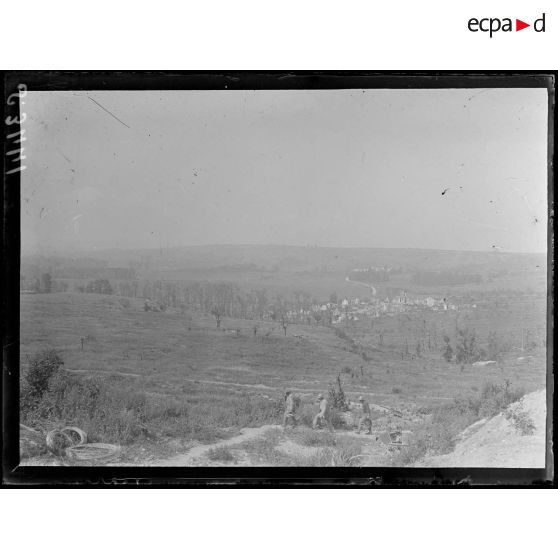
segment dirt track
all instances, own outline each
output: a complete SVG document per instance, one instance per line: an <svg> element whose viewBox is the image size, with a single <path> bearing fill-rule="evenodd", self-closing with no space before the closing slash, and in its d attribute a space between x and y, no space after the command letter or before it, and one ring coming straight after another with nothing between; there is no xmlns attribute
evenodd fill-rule
<svg viewBox="0 0 558 558"><path fill-rule="evenodd" d="M489 419L484 419L468 427L459 437L454 450L451 454L427 457L416 463L417 467L488 467L545 468L546 416L546 393L544 389L524 396L521 401L511 405L506 412ZM195 445L187 451L170 458L149 463L147 466L173 467L219 465L227 465L223 463L210 462L205 456L207 451L220 447L230 447L265 437L266 433L275 430L282 441L277 445L278 449L293 455L305 455L316 449L302 446L291 437L285 437L285 432L278 425L265 425L257 428L244 428L240 434L228 439L205 445ZM376 436L360 435L351 431L335 433L357 438L363 443L363 453L368 458L366 464L370 466L380 466L386 463L382 461L385 456L386 446L377 441ZM523 431L518 427L513 417L521 417L531 425L531 431ZM250 461L245 460L238 465L254 465Z"/></svg>
<svg viewBox="0 0 558 558"><path fill-rule="evenodd" d="M168 467L176 467L193 466L195 461L200 459L209 450L219 447L230 446L256 439L266 432L272 429L279 428L277 425L265 425L255 428L246 428L238 435L228 439L219 441L211 444L202 444L193 446L187 451L167 459L151 462L146 464L147 466Z"/></svg>
<svg viewBox="0 0 558 558"><path fill-rule="evenodd" d="M184 378L183 381L202 384L236 387L248 389L276 391L277 392L281 391L280 387L269 386L262 384L249 384L234 382L230 382L214 380L208 380L188 378ZM399 397L395 394L389 393L365 391L366 387L361 391L344 390L347 395L356 396L364 395L369 397L376 396L384 396L394 398ZM450 397L434 396L415 396L415 399L430 400L446 400L450 401L454 399ZM319 393L319 388L304 388L296 387L294 391L305 393Z"/></svg>
<svg viewBox="0 0 558 558"><path fill-rule="evenodd" d="M299 444L294 440L283 436L284 430L278 425L264 425L256 428L244 428L241 433L228 439L208 444L196 444L186 451L169 458L143 463L142 466L165 467L228 466L232 463L211 462L206 456L207 452L213 449L234 446L247 442L260 439L268 432L276 431L281 439L276 448L291 455L305 455L317 451L318 447L306 447ZM364 456L368 458L367 465L383 465L386 452L386 446L376 440L376 436L364 434L359 434L353 431L342 431L337 434L358 439L363 443ZM247 466L260 465L262 463L253 463L247 458L235 465ZM113 466L122 466L133 465L129 463L114 463ZM379 463L370 461L371 459ZM268 464L272 466L273 462Z"/></svg>

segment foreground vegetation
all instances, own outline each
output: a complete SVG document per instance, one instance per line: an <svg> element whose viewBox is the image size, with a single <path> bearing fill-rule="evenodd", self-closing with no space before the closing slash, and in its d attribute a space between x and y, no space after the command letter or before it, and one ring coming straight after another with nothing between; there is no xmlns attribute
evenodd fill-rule
<svg viewBox="0 0 558 558"><path fill-rule="evenodd" d="M296 443L314 450L312 454L292 456L286 461L339 462L352 457L354 464L367 464L356 441L339 442L344 425L335 417L335 445L326 433L315 433L307 430L316 411L315 398L318 393L328 394L340 374L346 397L354 402L363 393L374 404L406 412L411 419L402 425L415 433L414 447L393 455L394 463L409 463L429 452L445 452L451 447L453 436L480 417L496 412L520 393L545 387L545 355L542 347L518 353L511 348L495 365L478 368L445 361L439 349L406 359L401 358L402 333L395 317L386 322L384 343L380 346L373 335L358 330L298 325L290 325L287 334L266 322L225 318L217 330L213 316L145 312L132 298L126 305L115 295L59 293L44 295L22 295L21 423L45 431L62 425L78 426L87 432L91 440L153 450L154 456L181 450L193 444L217 443L236 435L241 428L281 423L284 388L291 387L301 398L301 427ZM375 419L379 429L390 427L388 421L378 415ZM352 447L351 452L337 455L341 443ZM361 347L365 347L367 359L363 358ZM44 352L46 347L53 347L57 350ZM480 387L491 383L495 388Z"/></svg>
<svg viewBox="0 0 558 558"><path fill-rule="evenodd" d="M130 444L157 441L164 437L210 443L230 436L241 428L280 423L283 407L281 399L250 397L220 399L220 413L204 406L187 406L183 401L149 397L94 378L83 378L64 371L62 358L53 350L46 350L34 356L22 381L21 402L21 416L24 423L43 429L78 423L88 433L90 441ZM314 409L309 401L303 402L299 411L299 427L285 431L278 429L266 432L261 437L230 448L217 445L207 450L207 459L216 464L237 464L236 449L246 456L250 465L314 466L407 466L415 464L427 456L450 453L453 449L458 435L470 425L483 418L490 418L501 412L525 435L532 433L529 418L520 414L509 416L509 405L519 400L525 393L507 381L500 384L486 383L480 392L467 396L462 396L447 404L417 409L421 419L412 431L412 443L400 448L381 445L376 435L364 440L351 437L352 428L342 421L339 409L333 409L332 420L336 432L315 431L310 428ZM285 450L284 444L287 439L300 449L294 453Z"/></svg>
<svg viewBox="0 0 558 558"><path fill-rule="evenodd" d="M436 455L450 453L454 448L457 440L457 436L469 426L482 419L488 419L506 410L508 406L517 401L525 394L524 390L516 388L508 380L500 384L489 383L485 384L480 392L470 395L458 397L450 403L432 408L426 407L422 408L418 411L426 418L415 431L412 444L393 455L391 462L392 466L405 466L414 464L428 455Z"/></svg>
<svg viewBox="0 0 558 558"><path fill-rule="evenodd" d="M29 426L39 426L45 429L67 424L78 425L88 433L90 441L109 442L125 444L162 437L190 439L207 442L227 436L227 430L278 422L282 414L282 404L278 401L256 397L220 397L218 405L208 406L208 399L200 396L197 403L187 405L184 399L159 396L129 389L119 378L84 378L59 368L51 374L42 391L32 390L33 373L25 375L22 383L21 420ZM33 359L46 369L49 356L56 352L47 351Z"/></svg>

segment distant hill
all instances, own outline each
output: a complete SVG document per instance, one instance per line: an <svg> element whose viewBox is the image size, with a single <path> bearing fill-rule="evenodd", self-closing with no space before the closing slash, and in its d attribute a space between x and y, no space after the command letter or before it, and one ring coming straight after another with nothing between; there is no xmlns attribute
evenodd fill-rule
<svg viewBox="0 0 558 558"><path fill-rule="evenodd" d="M74 262L76 258L101 261L111 267L142 267L212 269L225 266L254 268L279 269L283 271L305 271L324 268L328 271L346 271L361 267L378 266L402 267L407 270L432 271L460 270L464 272L478 272L488 268L510 272L538 269L544 273L546 266L546 254L458 251L398 248L349 248L286 246L280 245L209 245L152 249L103 250L52 256L59 263L69 260ZM47 260L46 256L23 256L22 262L35 263Z"/></svg>
<svg viewBox="0 0 558 558"><path fill-rule="evenodd" d="M271 293L291 294L297 290L303 290L319 300L326 300L334 292L351 297L369 295L366 285L346 282L347 277L355 278L355 270L385 269L384 278L364 281L375 285L381 289L381 296L393 296L402 290L423 294L446 295L451 293L460 294L472 291L500 291L507 290L542 293L546 292L546 255L532 254L377 248L346 248L267 245L215 245L167 248L156 250L102 250L91 252L22 257L21 275L30 285L45 272L62 281L104 279L148 281L226 282L236 284L243 290L265 288Z"/></svg>

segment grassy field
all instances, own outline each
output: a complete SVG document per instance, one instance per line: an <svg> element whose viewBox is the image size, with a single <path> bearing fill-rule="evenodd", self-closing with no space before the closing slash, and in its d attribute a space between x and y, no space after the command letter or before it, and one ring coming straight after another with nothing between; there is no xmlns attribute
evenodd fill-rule
<svg viewBox="0 0 558 558"><path fill-rule="evenodd" d="M65 422L86 428L94 440L119 443L130 447L130 454L144 449L158 455L171 454L197 441L204 443L229 438L242 428L279 423L282 415L282 393L289 386L300 394L310 416L315 395L326 392L341 370L347 366L358 374L342 374L343 387L352 401L362 394L372 403L410 412L409 419L403 426L412 427L414 413L444 405L458 397L477 393L486 382L501 383L508 379L516 388L529 392L545 386L545 350L540 346L528 355L512 349L498 366L460 368L443 360L438 349L411 360L403 360L399 354L402 338L416 329L424 318L417 315L408 326L401 327L397 317L387 317L372 327L386 330L383 346L378 345L375 329L366 327L350 328L341 336L329 327L290 325L285 336L279 324L224 318L219 331L212 317L172 313L144 312L141 300L91 294L59 293L21 295L21 373L25 376L29 359L41 349L53 348L62 356L69 380L59 395L59 401L50 400L44 415L35 415L35 426L45 427ZM481 337L498 324L507 324L503 335L513 335L520 323L540 324L540 308L533 306L531 310L523 307L509 317L479 314L468 316L469 324L477 326ZM428 316L440 331L455 325L455 317ZM86 409L91 392L106 412ZM354 348L353 338L366 348L367 360Z"/></svg>

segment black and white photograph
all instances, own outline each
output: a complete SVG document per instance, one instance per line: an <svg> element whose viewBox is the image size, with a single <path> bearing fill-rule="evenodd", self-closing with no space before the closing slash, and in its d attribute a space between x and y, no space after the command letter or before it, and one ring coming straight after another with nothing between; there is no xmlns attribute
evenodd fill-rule
<svg viewBox="0 0 558 558"><path fill-rule="evenodd" d="M270 468L541 469L548 465L552 415L549 241L549 97L554 91L543 84L515 85L504 76L489 81L460 79L458 87L413 79L403 85L336 83L289 87L289 82L272 73L262 87L246 87L241 76L220 87L166 88L86 87L21 88L18 97L25 157L11 164L20 174L19 365L19 463L21 467Z"/></svg>

